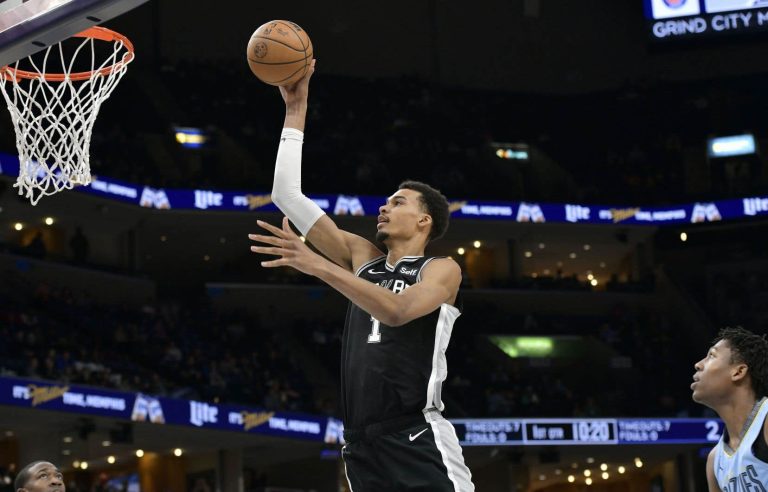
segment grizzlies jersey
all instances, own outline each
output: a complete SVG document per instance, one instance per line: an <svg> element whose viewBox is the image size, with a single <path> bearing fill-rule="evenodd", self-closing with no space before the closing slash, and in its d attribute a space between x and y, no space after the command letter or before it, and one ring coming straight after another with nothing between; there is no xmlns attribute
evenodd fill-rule
<svg viewBox="0 0 768 492"><path fill-rule="evenodd" d="M432 312L398 327L387 326L350 301L347 313L342 343L342 394L343 418L346 429L354 429L432 409L442 410L441 389L447 374L446 352L454 322L461 312L457 307L444 303ZM366 263L357 270L356 275L398 294L421 280L421 272L428 263L435 259L418 256L404 256L394 265L389 265L383 255Z"/></svg>
<svg viewBox="0 0 768 492"><path fill-rule="evenodd" d="M716 447L714 462L714 472L718 486L723 492L739 492L743 491L768 492L768 463L762 461L755 456L753 449L753 443L758 439L764 439L764 422L768 414L768 398L763 398L752 422L736 450L732 450L727 445L728 435L726 430Z"/></svg>

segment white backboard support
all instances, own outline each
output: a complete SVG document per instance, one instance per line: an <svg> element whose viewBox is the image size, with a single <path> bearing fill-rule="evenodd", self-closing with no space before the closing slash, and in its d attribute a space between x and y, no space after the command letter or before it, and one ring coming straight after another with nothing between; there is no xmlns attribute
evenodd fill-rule
<svg viewBox="0 0 768 492"><path fill-rule="evenodd" d="M28 56L46 47L66 39L79 32L118 16L146 2L148 0L0 0L0 66L6 65Z"/></svg>

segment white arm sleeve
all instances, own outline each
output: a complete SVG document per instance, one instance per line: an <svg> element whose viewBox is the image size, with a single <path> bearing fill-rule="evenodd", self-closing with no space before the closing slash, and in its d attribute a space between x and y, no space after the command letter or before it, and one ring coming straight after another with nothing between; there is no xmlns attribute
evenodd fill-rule
<svg viewBox="0 0 768 492"><path fill-rule="evenodd" d="M301 163L303 139L303 131L291 128L284 128L282 133L277 155L272 194L272 199L275 204L295 225L305 237L316 221L325 213L316 203L303 194L301 188Z"/></svg>

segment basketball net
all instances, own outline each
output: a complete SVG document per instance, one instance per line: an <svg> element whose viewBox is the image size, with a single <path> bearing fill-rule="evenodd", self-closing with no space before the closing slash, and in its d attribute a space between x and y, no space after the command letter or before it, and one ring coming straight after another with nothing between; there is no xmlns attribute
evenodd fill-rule
<svg viewBox="0 0 768 492"><path fill-rule="evenodd" d="M35 206L41 197L80 185L88 185L91 181L89 150L93 127L102 102L109 97L127 70L127 66L134 58L133 46L127 38L113 31L99 27L92 27L74 36L82 39L72 54L66 53L60 42L35 55L36 61L32 56L0 69L0 88L10 111L16 135L16 142L20 165L19 175L14 187ZM103 46L95 47L99 42L112 42L111 51L102 62L98 61L97 51L103 52ZM90 70L75 72L74 67L90 67ZM47 68L54 64L58 73L49 73ZM22 61L26 71L20 68Z"/></svg>

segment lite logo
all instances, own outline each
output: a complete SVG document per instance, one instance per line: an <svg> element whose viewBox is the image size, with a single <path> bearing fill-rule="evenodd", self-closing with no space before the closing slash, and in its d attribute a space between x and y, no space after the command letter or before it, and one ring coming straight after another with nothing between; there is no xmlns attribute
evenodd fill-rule
<svg viewBox="0 0 768 492"><path fill-rule="evenodd" d="M206 209L210 207L221 207L223 202L223 194L204 190L194 190L194 207L200 209Z"/></svg>
<svg viewBox="0 0 768 492"><path fill-rule="evenodd" d="M691 216L691 222L693 223L710 221L720 221L722 218L717 206L713 203L695 203L693 209Z"/></svg>
<svg viewBox="0 0 768 492"><path fill-rule="evenodd" d="M584 220L589 220L591 211L589 207L585 207L578 205L574 205L567 204L565 207L566 221L574 223Z"/></svg>
<svg viewBox="0 0 768 492"><path fill-rule="evenodd" d="M518 211L516 218L517 222L545 222L545 217L541 208L538 204L530 204L522 202Z"/></svg>
<svg viewBox="0 0 768 492"><path fill-rule="evenodd" d="M743 199L743 210L745 215L752 216L762 213L768 212L768 198L760 198L757 197L753 198L747 198Z"/></svg>
<svg viewBox="0 0 768 492"><path fill-rule="evenodd" d="M190 423L196 426L200 427L207 423L218 423L218 408L203 402L190 401Z"/></svg>

